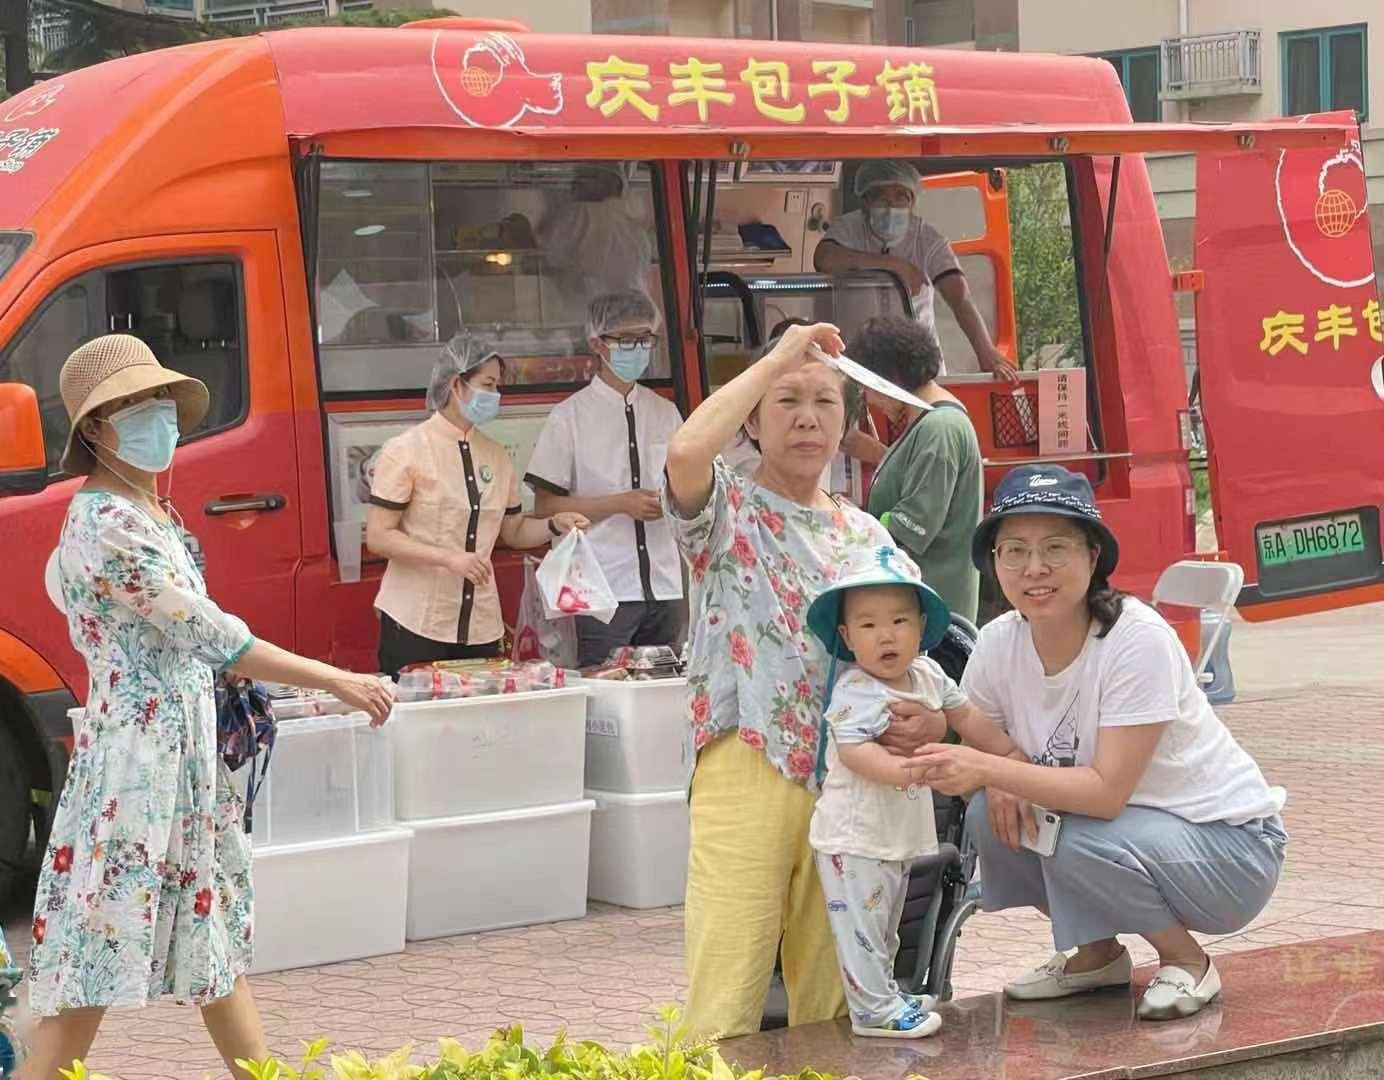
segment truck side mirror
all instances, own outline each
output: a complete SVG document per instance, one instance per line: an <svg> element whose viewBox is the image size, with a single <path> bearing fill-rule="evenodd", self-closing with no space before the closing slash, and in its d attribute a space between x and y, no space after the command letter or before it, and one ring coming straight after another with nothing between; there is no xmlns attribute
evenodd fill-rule
<svg viewBox="0 0 1384 1080"><path fill-rule="evenodd" d="M37 397L32 387L22 383L0 383L0 497L37 493L44 489L48 483L45 445Z"/></svg>

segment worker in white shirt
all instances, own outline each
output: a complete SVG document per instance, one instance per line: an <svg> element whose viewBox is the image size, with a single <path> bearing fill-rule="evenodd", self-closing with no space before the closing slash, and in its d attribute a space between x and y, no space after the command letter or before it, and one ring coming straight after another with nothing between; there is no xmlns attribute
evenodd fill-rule
<svg viewBox="0 0 1384 1080"><path fill-rule="evenodd" d="M591 521L587 534L620 607L608 625L583 615L576 618L579 667L597 665L619 646L680 643L685 622L681 565L670 526L664 519L657 488L666 462L668 441L683 421L674 404L638 382L649 366L658 338L661 315L645 293L631 290L597 296L588 306L587 331L589 346L601 364L591 384L554 407L539 435L524 478L535 494L537 514L571 511L583 514Z"/></svg>
<svg viewBox="0 0 1384 1080"><path fill-rule="evenodd" d="M853 190L863 206L831 221L814 255L814 267L821 273L838 273L855 270L882 269L895 273L910 291L916 320L936 337L935 293L941 294L974 349L980 369L1006 380L1017 380L1017 368L999 352L971 295L965 276L947 238L916 214L922 177L912 165L904 161L874 160L862 164L855 175Z"/></svg>
<svg viewBox="0 0 1384 1080"><path fill-rule="evenodd" d="M632 197L621 164L610 162L586 162L575 165L570 193L555 200L539 229L539 240L554 269L572 276L571 291L585 301L605 293L646 288L656 253L653 222L648 219L651 208L650 197Z"/></svg>

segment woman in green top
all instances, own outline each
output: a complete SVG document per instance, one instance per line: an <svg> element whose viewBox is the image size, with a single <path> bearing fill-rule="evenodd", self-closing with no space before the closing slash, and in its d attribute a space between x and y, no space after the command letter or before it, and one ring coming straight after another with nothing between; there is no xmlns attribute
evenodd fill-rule
<svg viewBox="0 0 1384 1080"><path fill-rule="evenodd" d="M927 583L939 592L951 611L976 621L980 579L970 557L970 542L981 517L983 493L982 459L975 430L961 401L935 382L943 357L933 335L913 320L895 316L879 316L864 322L850 340L850 357L932 406L927 412L867 390L872 405L888 416L893 426L908 425L877 467L868 502L869 512L882 520L893 537L918 564Z"/></svg>

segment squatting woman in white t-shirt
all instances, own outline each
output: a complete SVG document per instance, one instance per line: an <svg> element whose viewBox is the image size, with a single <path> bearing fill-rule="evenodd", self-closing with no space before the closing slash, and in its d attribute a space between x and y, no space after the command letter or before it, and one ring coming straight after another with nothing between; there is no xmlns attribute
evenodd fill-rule
<svg viewBox="0 0 1384 1080"><path fill-rule="evenodd" d="M1005 759L962 746L931 746L926 783L947 794L976 793L967 812L967 832L979 852L985 911L1032 905L1051 917L1057 956L1005 987L1013 999L1049 999L1131 982L1132 963L1117 934L1139 934L1157 950L1161 967L1139 1004L1139 1017L1154 1020L1193 1015L1220 992L1220 977L1191 932L1226 934L1241 930L1263 909L1277 885L1287 838L1279 815L1286 793L1268 785L1254 760L1239 746L1209 705L1176 634L1157 612L1107 585L1118 559L1118 541L1101 520L1087 479L1057 466L1025 466L1006 475L976 536L972 554L981 572L993 572L1013 610L985 627L963 676L962 689L1021 749ZM1055 852L1045 858L1021 846L1022 835L1035 836L1034 804L1062 816Z"/></svg>

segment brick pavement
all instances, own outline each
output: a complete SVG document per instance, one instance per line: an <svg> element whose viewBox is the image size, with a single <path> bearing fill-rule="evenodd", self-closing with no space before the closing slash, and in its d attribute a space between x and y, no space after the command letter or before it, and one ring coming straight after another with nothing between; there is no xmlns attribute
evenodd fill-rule
<svg viewBox="0 0 1384 1080"><path fill-rule="evenodd" d="M271 1043L279 1051L292 1051L299 1039L325 1035L339 1044L379 1055L409 1041L422 1048L444 1034L477 1046L494 1027L521 1020L534 1036L548 1037L565 1025L571 1035L622 1043L642 1038L642 1026L659 1003L681 999L684 989L680 908L638 913L594 904L586 920L408 945L402 955L253 978ZM1312 689L1254 695L1221 710L1228 724L1273 781L1291 791L1285 815L1292 839L1283 880L1270 906L1242 933L1210 942L1211 952L1235 951L1384 928L1384 720L1384 697L1367 684L1330 678L1301 656L1279 662L1296 664ZM112 1014L103 1029L90 1064L125 1080L163 1077L185 1080L223 1074L194 1010L162 1005L142 1011ZM1043 919L1031 914L976 915L963 930L954 972L957 996L996 990L1011 976L1046 958L1052 949ZM22 947L26 926L17 918L7 924L11 944ZM1146 945L1130 940L1137 963L1153 957Z"/></svg>

